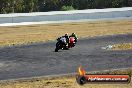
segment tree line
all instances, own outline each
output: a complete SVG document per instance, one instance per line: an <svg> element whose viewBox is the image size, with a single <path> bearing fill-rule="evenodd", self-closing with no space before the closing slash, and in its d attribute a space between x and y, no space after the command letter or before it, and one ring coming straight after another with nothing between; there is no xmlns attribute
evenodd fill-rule
<svg viewBox="0 0 132 88"><path fill-rule="evenodd" d="M91 9L95 9L110 8L127 7L128 5L128 1L126 0L0 0L0 12L1 14L10 13L24 13L35 12L39 12L56 11L60 11L64 10L62 11L69 10L74 10Z"/></svg>

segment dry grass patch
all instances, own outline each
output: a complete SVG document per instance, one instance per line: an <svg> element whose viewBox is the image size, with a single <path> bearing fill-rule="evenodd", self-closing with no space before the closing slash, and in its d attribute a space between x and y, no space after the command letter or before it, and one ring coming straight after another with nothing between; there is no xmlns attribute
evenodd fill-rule
<svg viewBox="0 0 132 88"><path fill-rule="evenodd" d="M117 44L113 45L112 51L113 50L132 50L132 43L120 43L122 44Z"/></svg>
<svg viewBox="0 0 132 88"><path fill-rule="evenodd" d="M54 24L38 25L21 26L7 27L0 27L0 46L7 46L21 44L26 44L34 42L43 42L47 41L54 40L58 37L63 35L65 33L69 33L76 32L78 34L79 38L89 37L98 36L108 35L121 34L132 33L132 21L130 20L120 20L116 21L107 21L89 22L71 23L58 24Z"/></svg>
<svg viewBox="0 0 132 88"><path fill-rule="evenodd" d="M7 81L1 81L0 84L0 88L132 88L132 82L131 82L128 84L86 84L82 86L77 84L76 82L76 78L75 75L66 75L68 76L49 77L45 78L45 77L38 78L26 79L17 80ZM132 69L126 69L124 70L118 70L110 71L94 72L90 73L90 72L87 74L96 74L94 73L99 74L127 74L132 75Z"/></svg>

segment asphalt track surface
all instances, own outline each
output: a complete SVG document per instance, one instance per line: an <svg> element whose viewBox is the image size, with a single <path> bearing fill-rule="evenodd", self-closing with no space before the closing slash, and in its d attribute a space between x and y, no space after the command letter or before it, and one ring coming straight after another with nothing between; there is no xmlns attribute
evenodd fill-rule
<svg viewBox="0 0 132 88"><path fill-rule="evenodd" d="M114 51L101 49L101 47L103 47L112 44L128 42L132 42L132 34L128 34L124 35L118 35L110 36L98 37L90 38L80 39L75 47L69 50L61 50L58 52L54 52L55 44L55 42L41 43L34 44L30 45L18 46L12 47L0 48L0 80L12 79L30 77L40 76L55 75L71 73L77 72L78 67L81 65L87 71L94 71L105 70L114 69L127 68L132 67L132 50L120 51Z"/></svg>

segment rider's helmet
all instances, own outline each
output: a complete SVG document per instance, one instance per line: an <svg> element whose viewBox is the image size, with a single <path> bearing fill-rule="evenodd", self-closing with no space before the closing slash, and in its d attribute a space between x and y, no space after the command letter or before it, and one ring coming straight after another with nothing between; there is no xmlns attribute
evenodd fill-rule
<svg viewBox="0 0 132 88"><path fill-rule="evenodd" d="M76 37L76 35L77 34L73 33L70 35Z"/></svg>
<svg viewBox="0 0 132 88"><path fill-rule="evenodd" d="M72 33L71 36L74 37L75 37L76 41L78 39L76 34L74 33Z"/></svg>
<svg viewBox="0 0 132 88"><path fill-rule="evenodd" d="M68 40L69 37L67 32L65 35L65 39L66 37Z"/></svg>
<svg viewBox="0 0 132 88"><path fill-rule="evenodd" d="M66 33L65 36L68 36L68 33Z"/></svg>
<svg viewBox="0 0 132 88"><path fill-rule="evenodd" d="M74 33L72 33L72 35L77 35Z"/></svg>

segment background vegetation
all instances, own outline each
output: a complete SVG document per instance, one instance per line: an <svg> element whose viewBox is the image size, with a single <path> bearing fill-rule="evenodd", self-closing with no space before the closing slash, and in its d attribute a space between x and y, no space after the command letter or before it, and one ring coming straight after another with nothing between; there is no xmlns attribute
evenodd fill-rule
<svg viewBox="0 0 132 88"><path fill-rule="evenodd" d="M128 6L128 0L0 0L0 12L1 14L6 13L23 13L28 12L26 13L33 12L42 12L53 11L57 11L64 10L64 11L68 10L72 10L77 9L75 10L89 9L93 9L98 8L96 9L100 8L98 9L107 8L113 8L124 7Z"/></svg>

